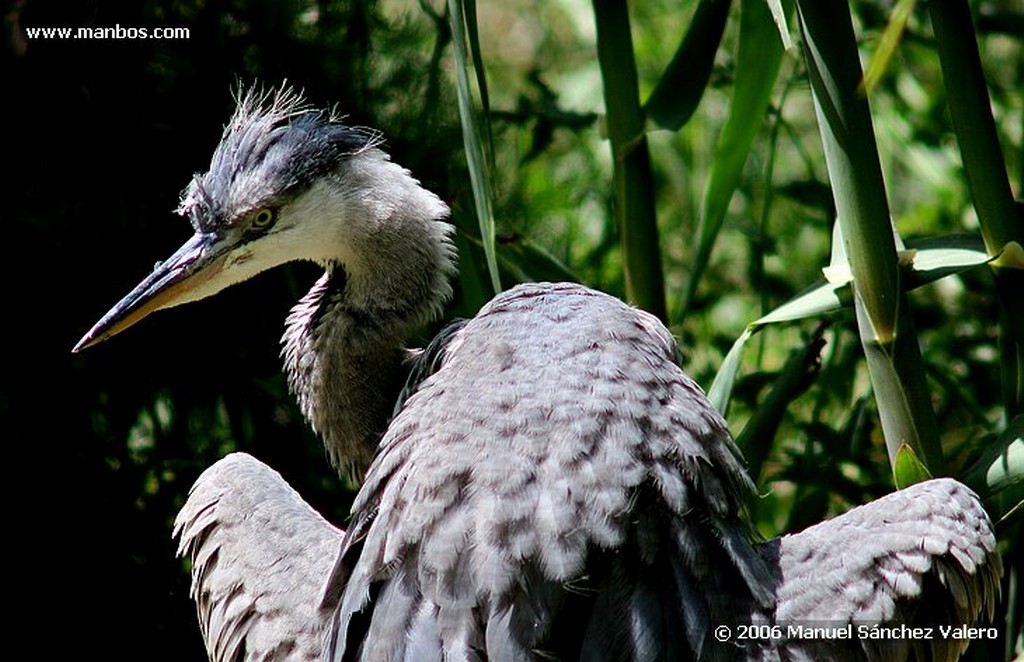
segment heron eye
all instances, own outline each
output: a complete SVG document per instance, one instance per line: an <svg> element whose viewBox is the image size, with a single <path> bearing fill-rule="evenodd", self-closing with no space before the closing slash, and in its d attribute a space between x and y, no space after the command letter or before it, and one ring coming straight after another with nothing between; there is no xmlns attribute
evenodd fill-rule
<svg viewBox="0 0 1024 662"><path fill-rule="evenodd" d="M277 214L275 209L268 208L264 208L257 211L252 217L252 227L258 229L266 229L272 226L276 219Z"/></svg>

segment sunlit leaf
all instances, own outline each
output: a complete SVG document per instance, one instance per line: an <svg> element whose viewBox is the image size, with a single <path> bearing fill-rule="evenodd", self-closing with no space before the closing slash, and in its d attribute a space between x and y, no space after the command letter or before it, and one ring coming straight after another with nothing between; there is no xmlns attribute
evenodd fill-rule
<svg viewBox="0 0 1024 662"><path fill-rule="evenodd" d="M781 41L785 50L788 51L793 47L792 39L790 35L787 18L790 13L787 8L783 6L782 0L765 0L778 30Z"/></svg>
<svg viewBox="0 0 1024 662"><path fill-rule="evenodd" d="M833 234L833 252L828 267L822 268L827 278L814 284L790 300L750 323L741 335L737 338L722 364L708 394L719 411L725 411L739 366L743 348L747 341L765 325L822 317L852 306L852 294L848 286L852 281L852 274L846 261L844 244L839 238L839 231ZM899 251L901 268L906 276L905 282L911 289L982 265L994 259L985 253L979 239L973 237L956 235L947 237L935 237L913 243Z"/></svg>
<svg viewBox="0 0 1024 662"><path fill-rule="evenodd" d="M933 477L914 451L908 444L904 443L900 447L897 452L893 470L894 482L899 490Z"/></svg>
<svg viewBox="0 0 1024 662"><path fill-rule="evenodd" d="M911 279L909 286L913 288L990 262L997 257L988 255L980 238L968 237L936 237L916 242L911 242L908 249L901 255L901 266L908 272Z"/></svg>
<svg viewBox="0 0 1024 662"><path fill-rule="evenodd" d="M982 455L962 476L963 481L974 489L984 500L995 518L1004 517L1015 511L1019 512L1024 500L1024 415L1019 415L1011 421L1007 427L988 447Z"/></svg>

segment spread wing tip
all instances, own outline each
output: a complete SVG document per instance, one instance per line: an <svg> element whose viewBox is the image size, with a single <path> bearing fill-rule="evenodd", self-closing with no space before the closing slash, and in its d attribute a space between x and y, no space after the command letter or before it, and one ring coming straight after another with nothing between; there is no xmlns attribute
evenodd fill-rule
<svg viewBox="0 0 1024 662"><path fill-rule="evenodd" d="M344 534L309 507L278 473L249 455L235 452L212 465L197 480L175 521L174 534L179 540L178 554L189 558L192 565L192 596L196 602L201 629L211 660L261 659L320 660L329 617L320 608L320 598Z"/></svg>

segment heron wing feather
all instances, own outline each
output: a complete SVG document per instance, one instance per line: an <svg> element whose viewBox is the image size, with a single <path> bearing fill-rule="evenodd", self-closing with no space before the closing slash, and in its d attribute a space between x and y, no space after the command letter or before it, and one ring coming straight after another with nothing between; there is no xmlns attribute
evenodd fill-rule
<svg viewBox="0 0 1024 662"><path fill-rule="evenodd" d="M888 627L935 627L977 622L984 605L995 605L1002 570L990 521L974 493L953 479L935 479L908 487L802 531L765 544L778 576L776 619L778 623L829 627L850 623ZM890 635L876 639L856 636L850 644L852 649L862 649L856 659L903 659L914 641ZM937 629L934 636L920 644L931 647L930 659L957 659L969 642L940 636ZM789 650L810 650L819 643L794 640L784 644ZM829 642L829 655L837 654L838 642Z"/></svg>
<svg viewBox="0 0 1024 662"><path fill-rule="evenodd" d="M192 595L197 604L201 628L210 659L216 662L244 660L321 660L330 612L321 610L320 600L325 582L342 541L343 532L330 525L291 489L279 474L249 455L235 452L214 464L198 478L175 522L175 534L179 539L179 554L189 557L192 564Z"/></svg>

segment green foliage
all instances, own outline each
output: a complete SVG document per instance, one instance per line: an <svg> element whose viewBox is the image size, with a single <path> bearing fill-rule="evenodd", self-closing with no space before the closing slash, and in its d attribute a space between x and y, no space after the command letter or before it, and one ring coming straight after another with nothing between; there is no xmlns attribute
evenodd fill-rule
<svg viewBox="0 0 1024 662"><path fill-rule="evenodd" d="M985 495L990 510L996 513L1003 513L1003 520L1014 515L1018 516L1024 500L1024 416L1019 415L1012 420L1004 431L987 443L981 457L969 468L963 474L964 481L978 492Z"/></svg>
<svg viewBox="0 0 1024 662"><path fill-rule="evenodd" d="M840 200L851 199L852 210L868 209L863 201L873 197L876 211L868 216L876 227L866 234L852 218L842 224L849 237L831 232L832 204L818 194L826 175L838 176L822 167L825 151L817 141L815 123L808 112L812 98L805 89L794 88L792 81L806 80L804 63L795 50L783 58L779 28L786 34L783 4L771 5L776 24L766 21L768 9L760 3L739 6L738 18L748 15L750 33L744 32L744 20L728 22L715 65L701 96L707 117L693 114L694 90L686 89L675 95L668 92L678 81L685 80L691 85L705 79L701 65L686 78L679 68L680 53L690 53L703 63L710 43L718 41L715 29L698 40L691 32L695 26L716 26L721 6L711 2L699 2L688 17L694 22L679 24L675 43L647 25L651 16L673 15L672 7L636 7L631 14L634 41L600 40L601 13L620 12L615 3L596 3L598 32L594 45L599 55L620 68L635 67L639 75L639 88L652 90L644 106L651 120L647 126L679 129L675 134L651 132L651 162L659 213L659 239L667 256L665 282L670 296L686 290L685 284L700 282L709 294L695 298L693 311L686 316L683 334L712 341L710 347L734 346L717 377L735 387L756 377L740 377L751 366L741 350L753 332L766 324L839 315L843 323L826 332L826 336L861 335L850 323L844 312L859 298L847 293L857 271L865 272L868 281L859 297L866 305L878 308L866 318L869 335L881 348L884 361L894 365L906 360L905 352L885 348L890 342L909 342L908 348L935 338L954 338L955 329L943 329L938 322L942 317L954 320L956 294L962 286L948 280L999 260L1000 253L965 235L970 232L970 202L963 197L962 181L954 168L929 174L931 189L924 190L911 172L893 169L893 155L900 149L910 154L939 149L938 139L950 130L944 119L921 104L922 94L941 95L941 70L937 65L934 48L922 52L922 31L928 30L912 3L902 3L897 17L880 21L872 6L865 8L865 15L856 17L869 45L878 38L877 61L889 66L875 69L873 90L880 100L873 102L886 110L872 114L863 100L859 63L846 61L842 80L836 77L833 61L821 61L814 65L825 89L842 88L847 96L829 99L830 107L821 113L826 126L831 114L837 118L852 117L853 107L860 105L859 133L844 138L874 151L876 143L871 120L877 118L881 134L896 122L912 122L916 128L902 143L880 143L875 160L897 184L885 186L880 175L873 176L870 193L861 192L858 182L870 168L856 162L847 168L855 176L850 182L832 181L832 188ZM561 262L582 279L616 291L616 279L605 276L621 264L614 250L606 250L610 217L605 215L605 226L594 230L596 209L587 207L586 214L568 215L562 210L553 214L561 231L555 235L545 234L545 221L552 216L546 205L553 204L549 195L542 193L540 203L514 189L519 181L531 187L529 173L511 178L514 184L505 199L514 205L509 216L518 219L513 241L522 242L524 237L535 237L539 246L547 242L546 256L559 255ZM535 126L524 119L523 109L530 107L522 100L503 96L502 90L521 88L524 80L562 80L561 95L553 93L551 84L544 82L545 102L559 108L564 115L572 114L561 106L576 102L579 115L595 109L593 98L581 97L580 88L593 95L593 89L580 81L593 74L591 61L554 62L546 60L539 49L532 52L530 64L522 66L518 87L502 58L506 56L499 40L490 52L484 29L482 53L491 79L495 107L514 101L520 111L516 124L503 126L498 118L497 133L511 134L511 139L497 139L497 151L510 147L514 153L525 142L516 138L540 130L547 111L534 107ZM561 126L554 129L544 123L547 150L532 150L523 161L525 171L546 165L552 172L578 151L589 154L589 160L601 160L602 139L613 136L611 106L605 133L595 132L589 124L584 127ZM927 372L927 358L901 366L888 376L899 390L908 378L918 383L902 398L918 398L920 412L912 415L935 418L927 394L935 389L919 389ZM687 245L677 262L678 237L709 236L702 223L709 207L728 236L721 242L698 240L698 246L689 252L690 257L704 253L710 257L708 270L685 263ZM756 351L754 375L771 375L782 368L787 353L784 338L793 338L791 329L783 329L774 339L763 339ZM880 377L872 375L867 383L855 357L843 353L846 387L843 391L864 394L870 393L871 380L878 389ZM887 222L875 223L876 218L889 219L886 201L892 188L897 189L896 228L903 226L903 217L912 218L908 248ZM1001 424L1001 404L997 401L973 401L972 414L982 418L974 423L987 428ZM560 180L559 188L568 200L574 199L573 184L581 191L594 188L593 177L610 174L605 170L581 172L577 180ZM704 347L683 344L697 372L714 371L714 350ZM826 253L820 250L830 233L836 235L832 260L823 282L814 277ZM630 149L640 139L627 131L618 144L612 139L612 166L621 162L618 149ZM558 39L586 46L582 34L550 34L538 26L533 27L547 39ZM1002 129L1007 136L1015 135L1012 120L1020 102L1009 100ZM712 387L712 396L724 408L734 394L734 388L720 388L718 383ZM823 31L820 39L855 47L852 35ZM707 180L702 214L694 214L697 187L690 180ZM912 325L897 333L898 318L924 315L924 330ZM746 396L740 389L733 402L741 411L734 417L742 431ZM996 344L982 332L969 343L981 343L995 353ZM644 39L680 44L675 53L667 52ZM877 247L890 245L890 266L882 267L875 264L884 254ZM529 261L517 260L518 277L532 277ZM926 289L919 302L906 299L906 292L926 285ZM912 60L901 70L893 66L894 52ZM887 269L893 274L870 288L870 279ZM664 68L642 60L643 56L659 57L668 64ZM1012 85L1014 73L1000 70L1002 85ZM863 258L847 252L850 245L855 246L866 245ZM760 282L744 280L743 274L764 276ZM756 53L761 57L743 57L745 43L752 46L745 52ZM763 34L753 30L766 24L774 26ZM763 170L773 177L766 182L756 175ZM726 97L731 97L727 113L720 112ZM988 288L988 306L995 304L992 288ZM747 289L748 297L735 290L736 283ZM812 392L835 384L820 384L820 377ZM722 132L717 141L713 137L715 124ZM964 454L963 446L953 444L955 453ZM730 137L742 127L744 138ZM893 300L904 302L886 310L892 303L880 303ZM792 404L797 416L802 408L799 402ZM949 414L944 409L938 412L940 421ZM942 200L944 206L936 210L934 200ZM950 197L947 191L960 192L959 198ZM924 163L917 156L907 164ZM746 92L745 81L756 81ZM621 29L623 14L615 14ZM505 110L497 110L495 117L504 117ZM622 51L629 45L637 55ZM986 313L980 313L980 320L990 321ZM926 217L919 214L918 209L929 210ZM866 260L864 267L854 266L860 260ZM971 288L980 276L971 276ZM572 151L565 151L567 143L572 142ZM751 263L755 257L762 263L756 266ZM696 124L682 124L692 117ZM953 471L964 464L955 461ZM574 4L557 5L566 10ZM832 22L820 21L834 30ZM825 404L811 408L820 412ZM681 307L676 313L683 314L687 307ZM964 349L971 346L961 338ZM736 145L724 150L720 145ZM593 270L603 262L608 266ZM942 453L928 452L938 458ZM1020 168L1011 161L1009 167ZM681 11L684 20L688 11Z"/></svg>

